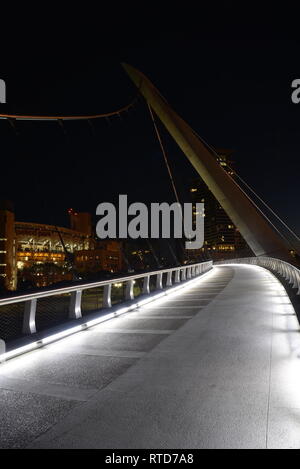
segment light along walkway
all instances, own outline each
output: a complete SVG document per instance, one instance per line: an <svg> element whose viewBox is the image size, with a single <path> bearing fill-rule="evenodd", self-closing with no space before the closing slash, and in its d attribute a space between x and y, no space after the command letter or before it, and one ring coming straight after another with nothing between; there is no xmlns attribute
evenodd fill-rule
<svg viewBox="0 0 300 469"><path fill-rule="evenodd" d="M300 350L299 327L293 308L282 286L272 274L257 266L230 265L216 267L190 288L165 299L143 307L138 311L102 324L27 355L12 360L0 366L0 447L73 448L300 448Z"/></svg>

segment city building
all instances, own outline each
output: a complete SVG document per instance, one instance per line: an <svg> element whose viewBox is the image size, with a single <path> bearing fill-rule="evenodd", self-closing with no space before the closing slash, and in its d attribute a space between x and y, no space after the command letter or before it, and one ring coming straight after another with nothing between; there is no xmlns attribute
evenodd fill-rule
<svg viewBox="0 0 300 469"><path fill-rule="evenodd" d="M96 241L93 235L90 213L77 213L72 208L68 210L71 228L59 227L53 225L22 222L16 222L12 203L3 200L0 204L0 289L12 291L27 284L31 286L41 287L62 281L72 280L73 272L88 273L104 271L115 272L122 270L122 260L121 243L114 241ZM72 258L72 264L70 267L70 258Z"/></svg>
<svg viewBox="0 0 300 469"><path fill-rule="evenodd" d="M122 243L114 240L103 240L96 243L95 249L81 250L76 251L74 257L74 263L77 272L82 273L88 272L89 273L95 273L100 271L104 271L113 273L123 271L123 264Z"/></svg>
<svg viewBox="0 0 300 469"><path fill-rule="evenodd" d="M242 237L239 231L228 216L217 200L200 177L194 180L190 189L191 198L193 203L200 202L204 203L204 214L205 218L204 227L204 247L200 250L191 250L186 253L190 260L201 260L201 258L206 258L218 260L246 255L251 255L251 251L247 244ZM220 165L231 175L233 175L232 169L234 164L232 157L232 151L221 149L216 150L217 156L216 158Z"/></svg>
<svg viewBox="0 0 300 469"><path fill-rule="evenodd" d="M13 206L10 201L0 201L0 286L8 290L15 290L17 285L16 253L15 223L15 218Z"/></svg>
<svg viewBox="0 0 300 469"><path fill-rule="evenodd" d="M70 219L70 225L71 229L77 232L85 233L89 236L93 235L92 234L92 225L91 214L86 212L82 212L78 213L71 208L68 211L68 212Z"/></svg>
<svg viewBox="0 0 300 469"><path fill-rule="evenodd" d="M21 222L15 222L16 267L19 284L26 282L30 282L35 286L40 287L61 281L72 279L72 274L66 260L66 251L72 255L79 250L88 250L93 248L95 243L92 237L86 232L82 232L62 227L58 227L51 225ZM78 214L79 219L82 214Z"/></svg>

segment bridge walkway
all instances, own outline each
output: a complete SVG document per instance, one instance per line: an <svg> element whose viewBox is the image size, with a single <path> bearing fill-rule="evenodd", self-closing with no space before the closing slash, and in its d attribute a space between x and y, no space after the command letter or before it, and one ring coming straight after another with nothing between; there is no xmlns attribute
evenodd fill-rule
<svg viewBox="0 0 300 469"><path fill-rule="evenodd" d="M59 448L280 448L300 448L300 349L299 326L292 306L282 286L272 274L260 267L247 265L216 266L192 286L164 299L70 337L61 341L12 360L0 366L0 447Z"/></svg>

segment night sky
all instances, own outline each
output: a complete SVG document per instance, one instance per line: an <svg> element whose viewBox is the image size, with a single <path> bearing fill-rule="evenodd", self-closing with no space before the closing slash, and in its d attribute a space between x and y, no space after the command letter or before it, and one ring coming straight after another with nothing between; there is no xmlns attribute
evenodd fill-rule
<svg viewBox="0 0 300 469"><path fill-rule="evenodd" d="M291 81L300 77L299 54L299 42L290 40L208 39L170 34L155 40L142 40L136 47L132 40L115 45L102 43L102 50L68 54L68 47L64 47L65 59L63 66L56 61L55 48L52 54L40 56L35 60L22 59L0 69L0 77L7 81L7 105L0 104L0 112L43 114L83 114L109 112L130 102L137 91L119 63L126 62L141 70L156 86L172 107L212 146L233 149L236 168L243 178L300 234L299 204L300 192L298 171L300 150L300 106L291 102ZM141 99L137 106L121 119L113 118L109 125L105 120L93 121L93 128L86 122L67 122L62 130L58 123L16 122L17 134L6 121L0 121L2 175L1 179L0 198L14 201L17 220L68 225L66 212L69 207L93 213L100 202L117 200L118 194L128 194L130 200L144 202L175 201L161 152L145 105ZM161 125L160 128L183 203L188 200L189 183L197 175L186 158Z"/></svg>

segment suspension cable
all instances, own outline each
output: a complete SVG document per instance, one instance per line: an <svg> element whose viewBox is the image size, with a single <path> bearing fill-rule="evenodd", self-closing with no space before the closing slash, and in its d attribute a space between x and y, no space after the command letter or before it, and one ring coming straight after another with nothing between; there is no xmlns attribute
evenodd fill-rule
<svg viewBox="0 0 300 469"><path fill-rule="evenodd" d="M166 152L159 132L153 113L151 108L149 104L147 103L150 114L154 127L163 155L164 159L167 169L171 182L175 197L178 203L179 205L180 203L178 193L176 188L175 183L170 166L168 160Z"/></svg>
<svg viewBox="0 0 300 469"><path fill-rule="evenodd" d="M147 105L150 113L151 119L153 123L157 138L159 142L162 152L167 169L169 175L173 190L174 194L178 204L180 205L180 202L173 175L170 166L168 159L162 140L158 127L155 120L154 115L150 106L148 102ZM183 214L181 210L181 216L183 222ZM190 237L187 238L190 240Z"/></svg>
<svg viewBox="0 0 300 469"><path fill-rule="evenodd" d="M270 211L295 238L298 242L300 239L297 235L274 211L254 190L234 169L230 167L227 162L227 165L229 168L240 181L254 194L257 199L261 201L264 206Z"/></svg>
<svg viewBox="0 0 300 469"><path fill-rule="evenodd" d="M168 160L162 141L152 110L149 104L147 104L155 130L164 158L166 165L170 178L175 196L178 203L180 203L174 180ZM261 214L271 225L280 236L284 238L287 243L294 249L294 247L289 239L287 239L271 221L266 215L241 187L231 176L231 175L226 172L231 179L234 183L242 192L254 206ZM228 168L238 176L239 178L251 191L271 212L291 233L295 237L298 242L300 240L297 236L265 202L250 188L247 183L243 181L241 177L227 164ZM193 130L194 134L198 137L207 148L211 150L216 157L218 157L218 155L214 149L206 142L204 140L197 132Z"/></svg>
<svg viewBox="0 0 300 469"><path fill-rule="evenodd" d="M272 222L267 216L258 206L251 198L232 177L232 176L221 167L226 173L230 178L232 181L241 191L248 199L252 204L270 224L281 237L289 244L292 249L297 251L289 239L285 236L280 231ZM219 156L212 146L211 147L194 129L193 132L209 150L213 152L213 154L217 157ZM280 218L280 217L276 215L277 218L284 224L284 223ZM297 239L298 240L297 236L289 229ZM236 172L232 170L228 164L228 166L234 173ZM253 190L252 192L255 194Z"/></svg>

